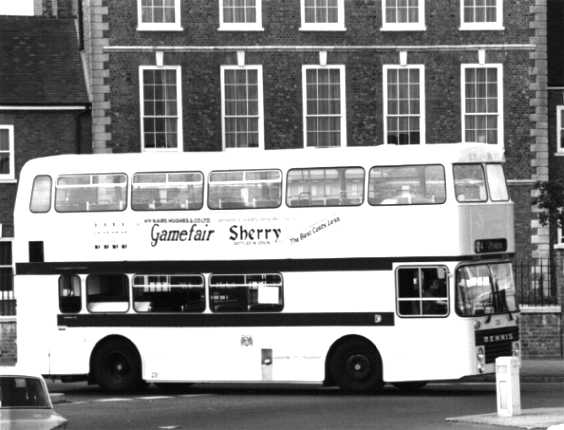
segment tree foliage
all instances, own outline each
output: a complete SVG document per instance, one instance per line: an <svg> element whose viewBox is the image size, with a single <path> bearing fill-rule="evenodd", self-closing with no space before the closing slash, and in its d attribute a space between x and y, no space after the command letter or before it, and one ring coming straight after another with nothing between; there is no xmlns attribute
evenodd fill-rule
<svg viewBox="0 0 564 430"><path fill-rule="evenodd" d="M564 213L562 209L564 208L564 187L560 182L538 181L533 188L538 191L538 195L532 201L533 205L536 205L539 210L539 220L541 225L545 226L549 224L554 224L560 227L564 226Z"/></svg>

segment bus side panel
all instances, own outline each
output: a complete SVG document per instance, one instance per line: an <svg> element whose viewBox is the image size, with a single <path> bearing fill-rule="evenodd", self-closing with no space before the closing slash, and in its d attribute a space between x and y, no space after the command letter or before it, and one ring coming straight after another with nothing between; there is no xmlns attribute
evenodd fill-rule
<svg viewBox="0 0 564 430"><path fill-rule="evenodd" d="M18 364L29 367L44 374L50 374L50 351L57 333L57 321L58 305L57 282L55 276L33 276L15 275L14 280L14 289L17 302L17 358Z"/></svg>

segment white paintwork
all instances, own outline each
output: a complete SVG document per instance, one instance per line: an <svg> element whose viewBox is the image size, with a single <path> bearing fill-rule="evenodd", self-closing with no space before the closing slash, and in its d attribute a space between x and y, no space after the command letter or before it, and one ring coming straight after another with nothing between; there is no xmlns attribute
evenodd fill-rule
<svg viewBox="0 0 564 430"><path fill-rule="evenodd" d="M506 237L509 252L514 252L512 202L459 204L454 195L451 164L455 162L503 162L503 154L497 149L482 145L452 145L386 146L367 148L291 150L254 152L241 151L227 157L223 153L75 155L49 157L28 162L22 170L15 211L16 233L14 260L16 264L28 262L28 241L44 241L46 262L189 260L229 260L367 257L456 256L473 254L473 241L479 238ZM57 327L58 301L58 275L17 275L15 280L18 305L18 357L33 363L44 374L88 374L90 356L96 343L108 334L119 334L131 340L142 356L142 376L149 381L262 381L264 376L261 360L261 349L271 349L273 361L269 381L321 382L325 377L325 359L332 344L344 335L355 334L371 340L382 355L384 380L394 381L454 379L476 373L473 318L459 318L454 311L454 274L457 262L412 262L408 265L445 265L449 273L449 316L442 318L400 318L396 313L394 326L336 327L223 327L219 328L151 327L78 328ZM368 172L373 165L428 164L444 164L447 184L447 202L441 205L411 206L370 206L323 208L288 208L284 203L278 209L153 212L57 213L33 214L28 211L33 178L39 174L50 174L55 180L60 173L125 172L130 179L134 172L198 170L206 174L211 170L279 168L285 181L287 168L306 167L361 166ZM396 312L394 271L364 271L284 272L284 313L313 312ZM215 230L213 242L188 242L151 244L150 230L153 224L169 224L188 227L193 224L206 224ZM231 225L281 229L280 238L236 243L228 238ZM484 329L515 325L515 320L506 314L479 318ZM127 245L126 249L94 249L104 241ZM84 287L86 275L82 274L82 313L87 313ZM243 337L252 338L252 345L243 345ZM488 364L484 371L493 372L493 364ZM202 218L193 222L181 218ZM130 302L129 313L136 313Z"/></svg>

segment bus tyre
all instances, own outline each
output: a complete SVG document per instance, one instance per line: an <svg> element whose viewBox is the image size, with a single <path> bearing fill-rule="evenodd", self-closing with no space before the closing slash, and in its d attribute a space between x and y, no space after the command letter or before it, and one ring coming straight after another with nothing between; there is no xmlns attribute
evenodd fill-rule
<svg viewBox="0 0 564 430"><path fill-rule="evenodd" d="M330 370L332 378L343 391L350 392L361 392L374 391L382 387L382 366L379 354L375 347L361 340L353 340L342 344L337 347L332 356L330 363Z"/></svg>
<svg viewBox="0 0 564 430"><path fill-rule="evenodd" d="M96 352L93 361L93 371L96 382L101 386L103 390L110 392L124 392L133 391L141 387L141 366L138 353L132 345L124 341L116 340L110 340L99 347Z"/></svg>

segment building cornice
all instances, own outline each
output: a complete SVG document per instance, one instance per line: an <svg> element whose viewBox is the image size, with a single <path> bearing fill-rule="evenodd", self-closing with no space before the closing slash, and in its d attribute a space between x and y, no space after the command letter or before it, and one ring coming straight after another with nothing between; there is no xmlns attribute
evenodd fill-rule
<svg viewBox="0 0 564 430"><path fill-rule="evenodd" d="M285 51L296 52L311 51L315 52L320 51L394 51L473 51L481 49L486 50L496 50L500 51L519 50L531 51L535 49L535 44L456 44L452 45L448 44L442 45L435 45L210 45L206 46L198 45L110 45L103 47L104 51L109 53L122 52L128 53L135 52L155 52L159 51L172 52L204 52L227 51L263 51L267 52L271 51L276 52Z"/></svg>
<svg viewBox="0 0 564 430"><path fill-rule="evenodd" d="M0 105L0 111L15 111L13 110L22 111L83 111L91 109L89 105Z"/></svg>

